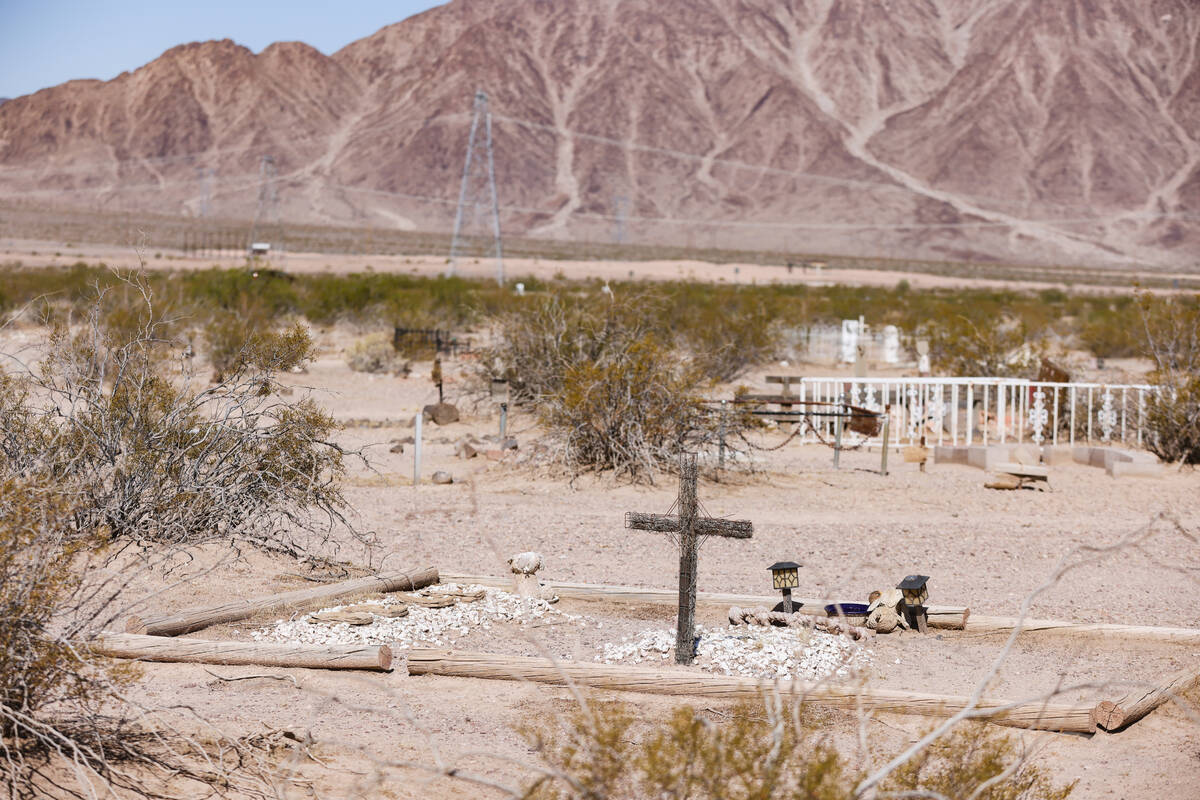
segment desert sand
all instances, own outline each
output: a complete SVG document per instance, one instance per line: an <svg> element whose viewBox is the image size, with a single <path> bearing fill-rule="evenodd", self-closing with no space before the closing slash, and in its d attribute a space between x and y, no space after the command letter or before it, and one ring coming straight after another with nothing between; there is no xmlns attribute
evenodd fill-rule
<svg viewBox="0 0 1200 800"><path fill-rule="evenodd" d="M801 562L801 593L855 602L917 570L930 576L931 602L968 605L974 614L1012 615L1065 564L1074 565L1032 602L1031 616L1084 621L1194 627L1200 562L1194 534L1200 514L1200 475L1170 468L1160 478L1114 480L1099 469L1073 464L1052 467L1049 491L996 492L984 488L985 473L972 467L932 464L925 473L895 457L888 477L877 474L879 452L847 452L835 471L829 448L793 444L753 455L753 467L702 480L699 497L710 515L751 519L756 529L750 541L707 540L700 551L700 590L769 594L768 564L784 558ZM448 399L460 401L464 420L444 427L426 424L422 485L412 486L413 454L388 452L423 404L437 400L424 363L407 378L352 373L340 353L351 336L333 332L321 335L322 354L306 374L287 376L297 398L311 391L348 424L341 441L368 454L371 465L354 467L347 489L356 528L372 545L342 536L338 556L366 565L435 565L444 573L506 575L506 557L528 549L544 554L543 579L674 588L678 554L662 536L623 529L625 510L666 512L677 490L670 476L644 486L588 474L573 480L558 467L528 462L541 434L526 410L508 419L521 449L503 460L455 458L454 441L497 431L495 408L489 401L466 402L465 359L446 363ZM136 695L149 703L183 704L230 733L280 726L315 739L314 754L342 771L329 774L308 763L300 771L337 796L426 798L462 796L463 784L416 769L401 770L407 779L374 786L371 759L457 766L507 782L519 781L532 754L518 729L569 710L575 702L567 689L510 682L406 675L402 654L390 674L339 673L252 667L146 664ZM1195 779L1200 726L1181 709L1167 705L1124 732L1091 736L1016 732L1060 781L1079 779L1078 798L1200 797ZM1194 648L1082 636L1029 634L1019 639L988 691L988 696L1017 698L1068 685L1067 700L1112 695L1196 664ZM468 649L595 661L604 643L651 628L673 628L673 609L561 600L556 609L582 621L472 631L454 644ZM935 635L895 634L873 640L874 664L865 677L872 686L969 694L1002 651L1006 637L939 631ZM167 579L144 579L132 596L159 593L147 605L164 611L296 588L293 566L253 554L163 592ZM867 725L871 743L893 754L931 726L929 718L884 714ZM213 628L195 636L240 639L281 617L277 614ZM643 719L658 718L684 699L627 695ZM852 747L857 732L853 716L829 713L829 731ZM1148 529L1155 534L1103 557L1088 555ZM200 573L229 554L209 549L189 570ZM295 681L265 678L228 682L217 678L264 674L293 676ZM699 623L720 626L723 613L701 609ZM431 485L435 469L453 473L452 485ZM768 432L756 443L767 448L784 440L781 432ZM717 715L724 705L704 702Z"/></svg>

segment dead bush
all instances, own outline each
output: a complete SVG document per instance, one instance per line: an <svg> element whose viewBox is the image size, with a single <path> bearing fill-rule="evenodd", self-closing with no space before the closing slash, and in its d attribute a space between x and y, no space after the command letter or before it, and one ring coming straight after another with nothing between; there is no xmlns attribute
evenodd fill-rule
<svg viewBox="0 0 1200 800"><path fill-rule="evenodd" d="M354 371L375 374L386 373L395 375L407 373L409 369L409 363L393 346L392 337L381 333L368 336L360 339L347 348L345 356L347 365Z"/></svg>
<svg viewBox="0 0 1200 800"><path fill-rule="evenodd" d="M81 497L72 513L76 531L103 531L108 538L145 545L195 545L214 540L246 544L299 557L309 552L300 535L311 534L323 542L334 525L344 523L344 502L339 485L346 453L329 439L336 427L332 418L312 401L286 402L274 395L274 374L308 356L312 342L300 326L279 334L258 334L246 343L221 382L198 391L171 378L167 371L174 350L148 293L144 322L117 335L103 326L106 296L99 295L82 324L72 330L60 325L51 334L47 356L25 374L8 376L0 384L0 403L16 433L0 437L4 460L21 474L45 473L76 486Z"/></svg>
<svg viewBox="0 0 1200 800"><path fill-rule="evenodd" d="M1144 294L1139 297L1139 309L1144 339L1145 354L1153 363L1152 382L1160 390L1148 400L1147 421L1150 433L1146 441L1146 447L1165 461L1192 464L1200 463L1200 297L1160 297Z"/></svg>
<svg viewBox="0 0 1200 800"><path fill-rule="evenodd" d="M637 480L652 480L655 470L673 469L679 450L701 448L717 440L720 421L702 403L702 391L707 382L696 362L665 343L648 323L655 312L653 306L634 297L586 305L555 296L529 310L500 317L496 330L496 343L481 359L491 377L507 377L514 401L531 405L552 436L562 441L566 462L575 470L611 470ZM736 421L729 421L728 437L736 436Z"/></svg>
<svg viewBox="0 0 1200 800"><path fill-rule="evenodd" d="M84 495L76 486L52 474L17 475L5 464L0 465L0 674L0 785L10 800L56 797L266 797L278 782L270 756L247 740L232 740L220 734L196 737L129 699L129 691L141 674L136 664L94 656L88 642L129 610L119 603L123 588L146 570L156 569L154 561L121 559L121 547L113 548L101 533L77 528Z"/></svg>
<svg viewBox="0 0 1200 800"><path fill-rule="evenodd" d="M951 315L926 327L923 332L930 340L930 363L939 373L955 376L1000 377L1026 376L1037 369L1043 350L1032 338L1023 322L1001 318L977 321L961 315Z"/></svg>
<svg viewBox="0 0 1200 800"><path fill-rule="evenodd" d="M558 727L540 727L522 732L546 765L526 790L529 800L617 800L653 797L709 799L728 798L850 800L860 796L856 786L865 778L864 766L842 756L824 730L821 718L802 704L785 705L769 699L765 708L748 703L737 706L723 722L687 706L676 710L666 722L639 731L634 714L625 706L583 707ZM987 725L962 725L904 764L880 786L880 796L966 798L982 800L1065 800L1074 785L1054 786L1042 770L1027 761L1008 736Z"/></svg>
<svg viewBox="0 0 1200 800"><path fill-rule="evenodd" d="M285 330L277 329L272 319L261 307L251 304L236 310L223 309L214 312L204 329L214 383L223 383L230 374L238 375L251 370L261 373L276 373L292 369L311 359L313 352L312 340L302 326L297 323ZM166 321L161 315L154 319L153 332L159 336L166 334Z"/></svg>

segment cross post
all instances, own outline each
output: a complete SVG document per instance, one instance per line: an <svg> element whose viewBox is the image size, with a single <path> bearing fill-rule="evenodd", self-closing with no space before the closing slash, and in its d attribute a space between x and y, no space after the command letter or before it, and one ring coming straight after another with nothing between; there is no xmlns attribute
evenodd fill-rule
<svg viewBox="0 0 1200 800"><path fill-rule="evenodd" d="M699 536L708 536L745 539L752 536L753 527L750 521L717 519L699 516L697 490L698 471L695 453L683 453L680 459L680 479L678 501L678 514L670 515L627 512L625 523L626 529L678 534L680 547L679 594L675 659L678 664L690 664L694 659L694 625L697 586Z"/></svg>

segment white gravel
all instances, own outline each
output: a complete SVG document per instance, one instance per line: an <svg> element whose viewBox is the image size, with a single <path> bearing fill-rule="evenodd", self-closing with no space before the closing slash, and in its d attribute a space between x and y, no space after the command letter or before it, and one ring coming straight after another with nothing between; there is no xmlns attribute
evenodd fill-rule
<svg viewBox="0 0 1200 800"><path fill-rule="evenodd" d="M403 648L423 645L446 646L475 629L489 630L495 622L531 623L553 615L571 621L577 617L559 612L544 600L524 598L508 592L472 585L443 584L439 588L468 591L485 590L485 597L475 602L461 602L445 608L429 608L410 604L408 616L396 619L376 616L370 625L354 626L345 623L331 624L314 624L308 621L310 613L290 620L279 620L269 626L249 633L255 641L316 644L389 644ZM386 607L402 604L401 600L386 597L380 604ZM347 606L333 606L320 611L340 610Z"/></svg>
<svg viewBox="0 0 1200 800"><path fill-rule="evenodd" d="M700 638L695 664L703 670L722 674L764 678L794 678L808 680L820 680L831 677L849 678L864 671L873 662L873 651L846 637L806 630L744 626L712 628L697 624L696 631ZM623 639L620 643L603 645L599 660L605 663L652 663L673 661L675 631L653 630Z"/></svg>

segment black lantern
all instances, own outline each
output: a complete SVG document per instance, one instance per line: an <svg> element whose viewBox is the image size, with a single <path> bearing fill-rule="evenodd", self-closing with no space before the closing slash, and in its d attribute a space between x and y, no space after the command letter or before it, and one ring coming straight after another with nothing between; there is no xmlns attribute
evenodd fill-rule
<svg viewBox="0 0 1200 800"><path fill-rule="evenodd" d="M799 586L798 571L801 565L790 561L776 562L768 568L772 573L773 588L781 590L783 597L781 610L786 613L792 613L794 609L790 591Z"/></svg>
<svg viewBox="0 0 1200 800"><path fill-rule="evenodd" d="M930 576L920 575L908 575L895 587L901 591L904 601L904 613L909 626L918 630L923 633L927 631L927 610L924 604L928 598L927 582Z"/></svg>

